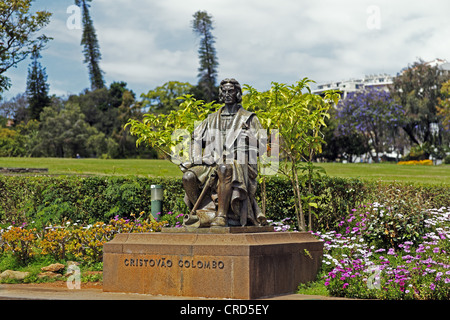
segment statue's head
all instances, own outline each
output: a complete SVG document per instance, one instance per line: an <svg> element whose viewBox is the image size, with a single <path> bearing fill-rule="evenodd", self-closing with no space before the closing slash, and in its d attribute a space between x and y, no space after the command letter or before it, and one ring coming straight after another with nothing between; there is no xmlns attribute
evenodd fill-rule
<svg viewBox="0 0 450 320"><path fill-rule="evenodd" d="M227 78L223 80L222 80L219 86L219 102L227 104L231 104L238 103L242 102L242 90L240 85L238 81L233 78L231 79Z"/></svg>

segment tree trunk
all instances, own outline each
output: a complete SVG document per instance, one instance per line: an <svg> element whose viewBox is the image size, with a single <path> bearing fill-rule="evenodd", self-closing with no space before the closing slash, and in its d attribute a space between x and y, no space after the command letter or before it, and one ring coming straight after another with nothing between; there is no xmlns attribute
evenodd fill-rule
<svg viewBox="0 0 450 320"><path fill-rule="evenodd" d="M300 189L299 187L298 174L296 169L293 169L293 171L295 180L293 182L294 193L296 206L296 214L300 232L301 231L306 231L304 215L302 204ZM293 163L293 168L296 166Z"/></svg>

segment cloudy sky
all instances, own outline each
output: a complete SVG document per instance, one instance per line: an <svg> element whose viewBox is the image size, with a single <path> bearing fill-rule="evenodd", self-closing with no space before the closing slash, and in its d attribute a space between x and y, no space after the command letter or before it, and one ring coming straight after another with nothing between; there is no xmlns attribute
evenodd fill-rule
<svg viewBox="0 0 450 320"><path fill-rule="evenodd" d="M124 81L138 95L171 80L197 83L198 56L197 52L199 40L193 33L191 27L192 15L199 10L205 10L214 17L217 56L219 61L219 80L226 77L234 77L243 84L249 84L260 90L268 89L272 81L282 82L290 84L304 77L320 82L362 77L366 74L383 73L394 75L409 64L421 58L427 61L439 58L450 60L450 0L413 1L409 0L384 1L376 0L141 0L93 0L90 9L102 53L101 67L108 85L114 81ZM38 11L44 9L53 13L51 22L42 32L54 38L42 53L42 65L46 67L51 94L59 95L76 94L90 86L86 65L82 63L81 29L74 29L74 12L69 10L74 0L36 0L33 9ZM5 95L6 99L25 91L29 60L25 60L17 68L9 70L7 74L12 80L12 87Z"/></svg>

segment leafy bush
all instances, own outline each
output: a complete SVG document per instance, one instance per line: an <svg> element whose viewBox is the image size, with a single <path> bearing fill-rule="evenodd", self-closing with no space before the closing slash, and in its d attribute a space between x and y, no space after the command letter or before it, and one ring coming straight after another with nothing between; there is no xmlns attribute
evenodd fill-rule
<svg viewBox="0 0 450 320"><path fill-rule="evenodd" d="M103 244L111 240L118 233L132 233L155 232L160 231L162 226L166 225L167 221L157 222L150 218L146 220L140 216L131 220L124 218L116 217L107 223L101 221L93 224L83 225L83 224L67 222L63 225L51 226L47 227L42 230L24 225L18 227L10 226L5 229L0 229L0 240L4 242L1 250L8 255L10 252L19 265L26 265L34 256L50 256L57 260L75 259L90 263L102 262Z"/></svg>
<svg viewBox="0 0 450 320"><path fill-rule="evenodd" d="M328 229L337 225L338 221L341 217L341 212L345 212L363 200L367 191L362 180L354 179L347 179L339 178L323 177L319 179L312 180L312 189L314 190L318 207L314 212L315 218L313 221L313 230L324 229ZM266 214L269 219L276 220L281 220L287 218L295 220L295 212L292 193L292 187L289 180L279 177L266 178ZM257 194L261 195L261 190L257 190ZM256 199L260 201L261 196Z"/></svg>
<svg viewBox="0 0 450 320"><path fill-rule="evenodd" d="M104 177L100 176L87 177L9 176L0 176L0 224L11 223L21 224L34 222L35 227L41 228L50 224L55 225L69 220L73 222L78 220L82 223L92 223L102 221L106 223L115 216L119 216L130 219L132 214L137 214L143 211L148 215L151 211L151 184L160 184L164 186L163 212L173 212L174 217L187 213L188 209L184 203L184 192L181 179L175 178ZM317 208L313 208L313 230L334 230L341 220L344 213L364 202L382 202L391 201L393 205L401 206L405 212L411 209L414 213L417 208L429 208L450 206L450 187L443 185L423 185L400 183L388 183L329 177L311 180ZM284 178L274 176L265 178L266 194L266 216L270 219L278 221L287 218L292 219L293 224L297 223L290 181ZM260 183L257 193L257 201L261 204L262 190Z"/></svg>
<svg viewBox="0 0 450 320"><path fill-rule="evenodd" d="M170 211L165 214L161 213L158 213L158 221L163 221L165 222L167 227L174 227L179 228L177 227L182 227L183 220L184 214L182 213L176 214L171 211Z"/></svg>
<svg viewBox="0 0 450 320"><path fill-rule="evenodd" d="M444 164L450 164L450 155L447 155L444 160Z"/></svg>
<svg viewBox="0 0 450 320"><path fill-rule="evenodd" d="M183 213L186 209L183 202L184 193L180 179L106 177L55 177L39 176L35 177L23 176L0 176L0 223L14 222L19 223L34 221L40 227L50 224L58 224L65 220L87 222L108 221L113 217L117 215L128 218L143 211L147 213L151 213L151 184L164 184L164 193L163 212L169 211Z"/></svg>
<svg viewBox="0 0 450 320"><path fill-rule="evenodd" d="M366 222L368 228L364 230L364 236L366 240L381 247L398 247L398 245L406 241L417 241L424 234L425 226L425 220L428 218L426 209L430 208L430 201L424 198L423 194L416 188L408 187L399 188L399 184L395 184L378 186L375 190L384 195L381 199L382 204L375 202L367 208L367 210L362 217L357 216L352 217L357 221L363 218ZM346 221L340 221L341 224Z"/></svg>
<svg viewBox="0 0 450 320"><path fill-rule="evenodd" d="M35 228L31 229L27 229L22 226L10 226L7 231L1 234L1 239L4 243L1 250L7 253L10 252L17 259L19 263L26 264L31 257L35 255L34 247L36 246L37 239L36 232Z"/></svg>
<svg viewBox="0 0 450 320"><path fill-rule="evenodd" d="M316 236L325 241L322 271L324 283L331 295L344 297L386 299L437 299L448 300L450 296L450 263L448 254L450 250L450 208L443 207L439 209L425 210L424 216L426 216L420 236L413 241L409 240L398 242L395 248L387 242L379 242L377 238L370 235L383 233L384 223L378 221L383 220L383 215L388 212L386 205L375 205L367 204L353 210L345 217L336 230L325 232L317 232ZM391 210L392 221L402 225L402 218L395 210ZM380 224L381 230L377 231L376 224Z"/></svg>

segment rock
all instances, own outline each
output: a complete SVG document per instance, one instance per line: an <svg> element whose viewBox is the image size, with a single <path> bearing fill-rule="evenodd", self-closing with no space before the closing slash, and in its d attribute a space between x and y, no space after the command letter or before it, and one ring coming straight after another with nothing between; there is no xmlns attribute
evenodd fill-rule
<svg viewBox="0 0 450 320"><path fill-rule="evenodd" d="M0 280L8 279L17 280L22 280L26 278L30 273L28 272L15 271L11 270L6 270L0 274Z"/></svg>
<svg viewBox="0 0 450 320"><path fill-rule="evenodd" d="M44 267L41 268L42 271L57 272L65 268L65 265L60 263L57 263Z"/></svg>
<svg viewBox="0 0 450 320"><path fill-rule="evenodd" d="M49 271L41 273L40 273L36 276L40 279L44 278L45 277L53 279L54 278L62 277L62 275L58 273Z"/></svg>

